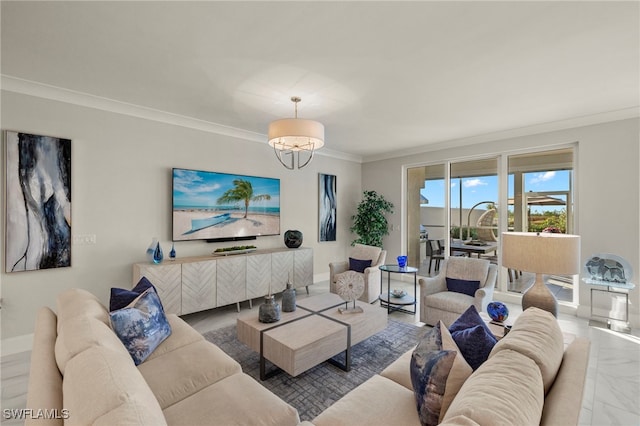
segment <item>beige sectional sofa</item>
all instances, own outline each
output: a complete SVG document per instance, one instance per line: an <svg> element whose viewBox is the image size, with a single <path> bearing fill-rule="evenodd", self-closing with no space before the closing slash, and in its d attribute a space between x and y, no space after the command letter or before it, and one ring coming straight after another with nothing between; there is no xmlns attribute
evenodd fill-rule
<svg viewBox="0 0 640 426"><path fill-rule="evenodd" d="M173 333L138 367L111 329L107 310L96 297L83 290L74 289L62 293L57 299L57 314L47 308L41 308L37 319L31 363L27 405L35 413L44 409L49 414L27 419L26 425L59 425L66 424L125 425L295 425L300 423L297 411L243 372L241 366L175 315L167 315ZM578 424L590 344L585 338L564 339L555 318L544 311L529 309L518 318L509 334L495 346L488 360L468 378L441 419L444 425L503 425L524 424L565 425ZM412 351L408 351L380 374L374 376L338 401L313 420L316 426L356 425L420 425L409 370Z"/></svg>
<svg viewBox="0 0 640 426"><path fill-rule="evenodd" d="M531 307L522 314L514 324L510 333L498 342L488 358L464 383L441 420L442 424L451 425L577 425L580 415L590 344L588 339L563 335L555 318L547 312ZM343 397L313 420L315 426L363 425L420 425L409 369L412 349L393 363L380 374L373 377Z"/></svg>
<svg viewBox="0 0 640 426"><path fill-rule="evenodd" d="M31 362L27 404L34 414L28 417L26 424L119 425L203 425L207 424L236 425L262 424L267 425L295 425L299 423L298 412L242 371L240 365L216 346L209 342L176 315L167 315L173 333L142 363L136 367L129 353L110 327L108 311L95 296L83 290L73 289L60 294L57 301L57 314L47 308L41 308L37 318Z"/></svg>

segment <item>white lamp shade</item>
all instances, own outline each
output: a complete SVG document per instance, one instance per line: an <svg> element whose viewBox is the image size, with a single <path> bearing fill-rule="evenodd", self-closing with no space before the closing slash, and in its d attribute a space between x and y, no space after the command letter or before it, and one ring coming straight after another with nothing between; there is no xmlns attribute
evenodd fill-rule
<svg viewBox="0 0 640 426"><path fill-rule="evenodd" d="M567 234L551 233L505 232L502 235L502 265L508 268L522 271L547 274L566 275L578 274L580 270L580 236Z"/></svg>
<svg viewBox="0 0 640 426"><path fill-rule="evenodd" d="M268 144L276 149L297 151L302 150L312 150L321 148L324 144L324 125L316 121L296 118L288 118L274 121L269 124L268 135Z"/></svg>

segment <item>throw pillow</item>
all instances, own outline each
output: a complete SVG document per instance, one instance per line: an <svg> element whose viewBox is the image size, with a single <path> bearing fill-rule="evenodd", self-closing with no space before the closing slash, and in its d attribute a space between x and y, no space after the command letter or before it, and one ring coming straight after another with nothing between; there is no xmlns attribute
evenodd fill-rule
<svg viewBox="0 0 640 426"><path fill-rule="evenodd" d="M350 257L349 260L349 269L357 272L364 273L365 269L371 266L372 262L372 260L365 260L355 259Z"/></svg>
<svg viewBox="0 0 640 426"><path fill-rule="evenodd" d="M142 277L133 289L129 290L120 288L111 288L109 311L111 312L123 308L127 306L149 288L153 288L157 294L157 290L153 285L146 277Z"/></svg>
<svg viewBox="0 0 640 426"><path fill-rule="evenodd" d="M475 370L486 360L497 341L477 311L474 305L471 305L449 328L450 333L469 365Z"/></svg>
<svg viewBox="0 0 640 426"><path fill-rule="evenodd" d="M465 381L472 374L472 369L464 359L444 324L440 321L421 340L412 354L410 365L410 375L419 416L422 426L439 424L446 411Z"/></svg>
<svg viewBox="0 0 640 426"><path fill-rule="evenodd" d="M165 339L171 335L171 328L165 315L158 295L152 287L145 291L128 306L110 313L111 326L129 352L136 366L142 363Z"/></svg>
<svg viewBox="0 0 640 426"><path fill-rule="evenodd" d="M446 283L448 291L456 292L468 295L474 297L476 290L478 290L481 282L477 280L473 281L453 278L446 277Z"/></svg>

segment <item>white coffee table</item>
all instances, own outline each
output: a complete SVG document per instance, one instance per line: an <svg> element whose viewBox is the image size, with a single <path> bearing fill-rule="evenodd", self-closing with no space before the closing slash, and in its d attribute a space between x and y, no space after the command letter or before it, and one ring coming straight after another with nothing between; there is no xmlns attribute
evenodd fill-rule
<svg viewBox="0 0 640 426"><path fill-rule="evenodd" d="M351 367L351 347L387 327L387 313L374 306L359 301L355 304L363 309L362 313L341 314L337 308L345 306L345 302L337 295L330 293L299 299L297 303L297 310L293 312L282 312L280 322L267 324L259 322L257 312L248 312L237 319L237 332L239 340L260 354L260 376L263 381L278 371L266 372L266 360L293 376L295 376L327 360L348 372ZM330 359L344 351L344 364Z"/></svg>

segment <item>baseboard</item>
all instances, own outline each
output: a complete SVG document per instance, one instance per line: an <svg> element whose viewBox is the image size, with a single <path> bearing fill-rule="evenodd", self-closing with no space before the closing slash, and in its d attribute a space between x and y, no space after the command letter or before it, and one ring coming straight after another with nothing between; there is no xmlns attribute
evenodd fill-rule
<svg viewBox="0 0 640 426"><path fill-rule="evenodd" d="M33 340L34 334L26 334L28 335L17 336L12 338L2 339L0 342L0 352L1 356L4 356L32 350Z"/></svg>
<svg viewBox="0 0 640 426"><path fill-rule="evenodd" d="M330 273L328 272L324 272L326 273L314 274L313 278L313 282L316 283L324 281L329 281L330 277Z"/></svg>

